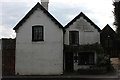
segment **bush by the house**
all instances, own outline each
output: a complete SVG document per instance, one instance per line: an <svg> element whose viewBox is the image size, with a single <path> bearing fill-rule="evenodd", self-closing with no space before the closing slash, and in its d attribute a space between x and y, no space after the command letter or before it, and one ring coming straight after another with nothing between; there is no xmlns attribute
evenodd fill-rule
<svg viewBox="0 0 120 80"><path fill-rule="evenodd" d="M105 55L99 55L97 65L96 66L102 67L106 67L107 68L107 72L113 72L114 70L114 69L111 63L109 56Z"/></svg>
<svg viewBox="0 0 120 80"><path fill-rule="evenodd" d="M94 66L86 69L82 68L77 71L81 74L86 74L84 75L89 74L87 75L96 74L103 74L107 73L107 68L105 67L100 67Z"/></svg>

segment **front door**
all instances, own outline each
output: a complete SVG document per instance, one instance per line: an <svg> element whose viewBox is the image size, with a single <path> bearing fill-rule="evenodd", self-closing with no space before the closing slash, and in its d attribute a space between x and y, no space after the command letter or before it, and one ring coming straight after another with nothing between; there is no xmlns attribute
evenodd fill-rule
<svg viewBox="0 0 120 80"><path fill-rule="evenodd" d="M68 72L73 72L73 53L72 52L68 52L66 53L65 54L65 71Z"/></svg>

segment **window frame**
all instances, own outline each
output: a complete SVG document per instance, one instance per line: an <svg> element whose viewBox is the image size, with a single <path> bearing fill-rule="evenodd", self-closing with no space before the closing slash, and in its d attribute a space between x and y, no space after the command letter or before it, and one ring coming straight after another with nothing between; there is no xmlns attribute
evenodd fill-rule
<svg viewBox="0 0 120 80"><path fill-rule="evenodd" d="M33 42L38 41L44 41L44 29L42 25L36 25L32 26L32 40ZM39 38L35 39L34 33L35 35L34 28L41 28L42 30L41 34L42 32L42 38L40 40ZM39 36L41 35L37 33Z"/></svg>
<svg viewBox="0 0 120 80"><path fill-rule="evenodd" d="M69 44L72 45L79 45L79 31L69 31ZM78 33L77 36L78 40L77 38L77 42L76 43L76 39L74 43L73 42L71 39L71 33Z"/></svg>
<svg viewBox="0 0 120 80"><path fill-rule="evenodd" d="M95 53L94 52L81 52L78 54L78 65L94 65L95 64ZM81 63L81 60L84 58L85 61L83 61L83 63ZM90 62L90 59L92 55L92 58ZM82 59L80 59L82 57ZM86 63L85 63L86 62Z"/></svg>

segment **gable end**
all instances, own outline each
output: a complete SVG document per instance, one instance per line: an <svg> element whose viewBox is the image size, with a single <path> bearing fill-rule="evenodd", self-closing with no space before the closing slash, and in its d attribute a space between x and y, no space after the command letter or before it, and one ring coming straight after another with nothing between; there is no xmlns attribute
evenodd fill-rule
<svg viewBox="0 0 120 80"><path fill-rule="evenodd" d="M113 34L117 34L116 33L108 24L102 29L101 33L108 32L112 32Z"/></svg>
<svg viewBox="0 0 120 80"><path fill-rule="evenodd" d="M92 25L94 26L94 29L95 27L98 31L99 32L102 30L94 23L82 12L77 16L65 26L65 28L69 28L69 26L73 24L75 21L81 17L82 17L88 22Z"/></svg>
<svg viewBox="0 0 120 80"><path fill-rule="evenodd" d="M21 25L31 16L31 13L32 15L34 11L38 9L37 8L41 9L46 15L50 17L50 18L55 24L59 26L59 28L62 28L64 32L63 26L50 14L43 6L40 6L42 5L38 2L25 16L13 29L14 30L18 30Z"/></svg>

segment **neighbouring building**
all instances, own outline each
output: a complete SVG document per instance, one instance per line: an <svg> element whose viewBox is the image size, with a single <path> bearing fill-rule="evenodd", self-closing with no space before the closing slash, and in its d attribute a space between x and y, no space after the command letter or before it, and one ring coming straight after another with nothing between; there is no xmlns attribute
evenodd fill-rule
<svg viewBox="0 0 120 80"><path fill-rule="evenodd" d="M7 76L11 76L15 75L15 52L16 40L15 39L11 39L3 38L0 40L1 42L1 50L2 60L1 58L2 65L1 66L2 70L0 71L2 71L2 75L3 77Z"/></svg>
<svg viewBox="0 0 120 80"><path fill-rule="evenodd" d="M2 54L2 61L0 60L2 63L2 69L1 67L3 78L4 76L25 75L60 75L65 73L63 72L70 72L77 71L81 68L87 68L96 64L98 60L98 55L102 53L104 53L112 57L114 56L118 56L119 50L119 45L116 44L118 43L115 38L116 33L113 30L109 25L106 25L102 30L92 21L82 12L78 15L64 27L48 12L48 8L49 0L42 0L41 4L38 2L25 16L13 29L15 30L16 34L16 38L14 39L4 39L4 38L0 40L0 57Z"/></svg>
<svg viewBox="0 0 120 80"><path fill-rule="evenodd" d="M120 44L118 40L116 38L116 32L108 25L106 25L102 30L100 34L100 38L102 47L104 48L104 53L105 51L106 55L110 55L110 57L119 57L120 56L119 52L120 54L119 44Z"/></svg>

